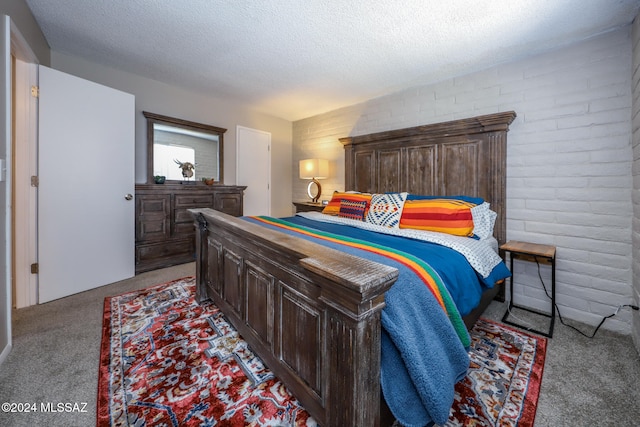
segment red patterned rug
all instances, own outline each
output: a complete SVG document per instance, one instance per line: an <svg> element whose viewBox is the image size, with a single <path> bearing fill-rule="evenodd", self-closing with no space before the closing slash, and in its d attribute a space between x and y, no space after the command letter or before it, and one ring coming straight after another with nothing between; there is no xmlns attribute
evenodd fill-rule
<svg viewBox="0 0 640 427"><path fill-rule="evenodd" d="M533 426L542 378L547 344L546 338L532 335L486 319L480 318L470 333L472 341L469 353L471 361L467 375L463 380L456 384L454 405L451 410L447 427L462 426L494 426L507 427L511 426L526 427Z"/></svg>
<svg viewBox="0 0 640 427"><path fill-rule="evenodd" d="M198 305L194 299L195 289L194 278L190 277L149 288L105 299L98 389L97 426L316 426L315 422L298 402L250 350L214 304ZM546 348L546 339L533 336L481 318L472 332L471 365L468 376L456 386L456 398L447 426L532 426L534 420Z"/></svg>
<svg viewBox="0 0 640 427"><path fill-rule="evenodd" d="M199 305L194 301L195 283L194 278L185 278L162 285L105 299L98 389L97 426L315 426L315 422L285 388L249 349L246 344L213 304Z"/></svg>

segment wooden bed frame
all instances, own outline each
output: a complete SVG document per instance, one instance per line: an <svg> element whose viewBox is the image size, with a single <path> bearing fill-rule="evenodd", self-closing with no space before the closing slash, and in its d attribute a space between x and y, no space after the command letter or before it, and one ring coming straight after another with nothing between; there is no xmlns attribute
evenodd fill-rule
<svg viewBox="0 0 640 427"><path fill-rule="evenodd" d="M252 348L301 403L321 426L373 426L390 424L394 420L380 395L380 357L381 311L384 306L384 293L396 280L398 273L396 269L353 256L208 209L193 209L192 213L197 227L197 301L212 299ZM461 194L484 198L498 214L494 234L500 243L505 242L506 134L516 113L505 112L467 119L340 139L345 148L345 189L369 192L407 191L414 194L457 195ZM497 286L484 296L481 305L464 319L469 329L501 287Z"/></svg>

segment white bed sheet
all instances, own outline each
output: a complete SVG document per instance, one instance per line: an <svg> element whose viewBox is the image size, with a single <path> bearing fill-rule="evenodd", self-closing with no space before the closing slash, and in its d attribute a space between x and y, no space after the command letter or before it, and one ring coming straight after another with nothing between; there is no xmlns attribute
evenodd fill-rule
<svg viewBox="0 0 640 427"><path fill-rule="evenodd" d="M368 222L349 219L332 215L328 215L317 212L302 212L295 214L305 218L318 221L332 223L347 225L371 231L425 241L442 245L455 250L463 255L474 269L484 278L488 277L491 272L502 260L498 254L497 241L493 238L489 238L478 240L471 238L452 235L444 233L421 230L393 228L376 225Z"/></svg>

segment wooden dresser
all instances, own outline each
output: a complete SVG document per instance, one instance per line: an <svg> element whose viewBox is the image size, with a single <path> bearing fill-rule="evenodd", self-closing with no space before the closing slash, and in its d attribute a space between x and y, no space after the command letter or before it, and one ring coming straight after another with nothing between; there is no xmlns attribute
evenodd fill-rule
<svg viewBox="0 0 640 427"><path fill-rule="evenodd" d="M194 261L195 257L195 232L192 218L187 209L194 208L211 208L235 216L243 216L243 193L245 186L218 185L208 186L199 183L194 185L168 184L136 184L135 190L136 210L135 267L136 274L146 271Z"/></svg>

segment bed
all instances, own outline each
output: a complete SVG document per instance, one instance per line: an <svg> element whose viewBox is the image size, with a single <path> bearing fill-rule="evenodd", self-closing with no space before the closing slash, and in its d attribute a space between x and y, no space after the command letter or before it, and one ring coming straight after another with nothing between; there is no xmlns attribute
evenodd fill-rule
<svg viewBox="0 0 640 427"><path fill-rule="evenodd" d="M386 294L403 273L396 266L382 263L377 259L301 236L299 230L284 232L277 219L268 219L276 224L260 224L260 219L235 218L209 209L192 209L198 231L196 235L197 301L212 299L253 349L296 397L321 426L348 426L390 425L394 419L381 392L382 345L388 345L387 326L383 327ZM448 122L339 139L345 150L345 189L361 193L445 196L462 195L484 199L496 214L493 232L497 244L504 243L506 235L505 193L506 189L506 135L516 113L510 111ZM502 286L486 286L479 298L479 302L461 319L469 329L494 297L502 291ZM295 225L306 229L314 218L296 218L303 223ZM289 227L292 218L282 220Z"/></svg>

